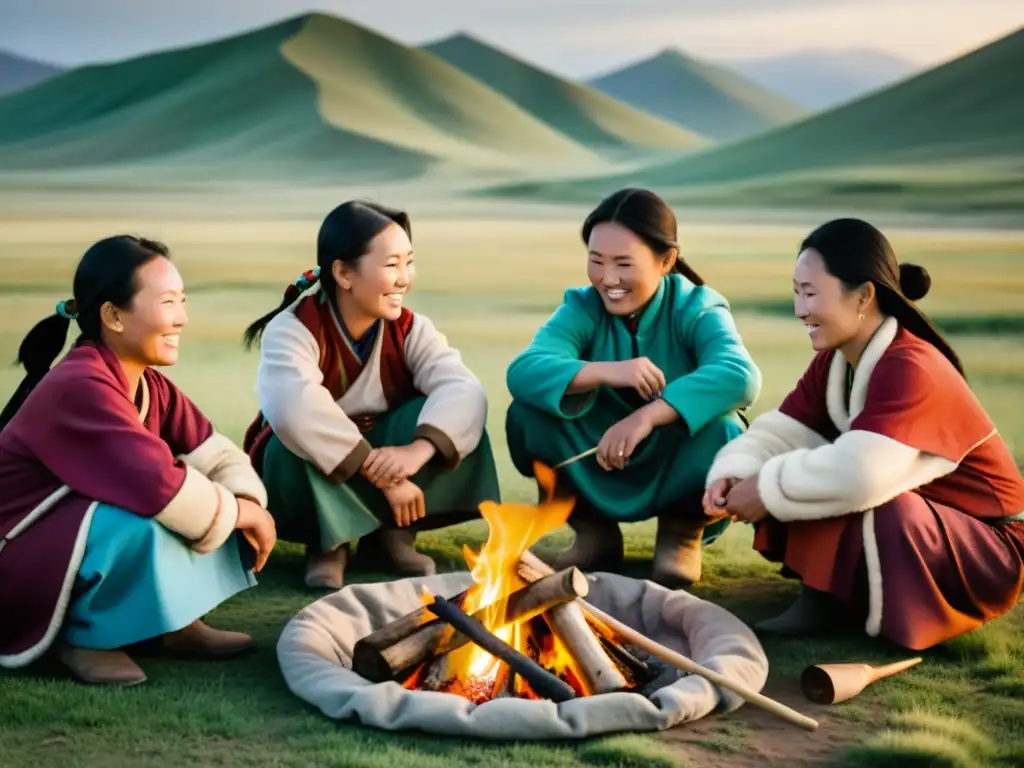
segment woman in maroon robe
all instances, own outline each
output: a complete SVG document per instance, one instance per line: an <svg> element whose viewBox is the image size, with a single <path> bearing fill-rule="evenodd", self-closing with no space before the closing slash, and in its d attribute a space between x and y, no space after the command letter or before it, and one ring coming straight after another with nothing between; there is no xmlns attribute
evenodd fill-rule
<svg viewBox="0 0 1024 768"><path fill-rule="evenodd" d="M145 681L145 674L122 649L143 642L163 652L221 658L249 649L253 643L249 635L212 629L198 618L232 595L255 584L251 571L260 569L276 540L273 520L265 509L266 494L245 453L217 431L192 402L152 366L173 365L187 316L181 279L160 243L124 236L99 241L85 253L75 274L73 300L59 302L56 313L33 327L18 351L28 374L0 418L0 667L23 667L52 649L76 677L85 682L129 685ZM82 332L73 349L50 371L65 342L70 320L75 318Z"/></svg>
<svg viewBox="0 0 1024 768"><path fill-rule="evenodd" d="M798 635L833 626L844 616L859 615L869 636L881 635L909 649L924 649L974 629L1012 609L1024 585L1024 480L1006 444L967 383L958 356L913 302L926 294L931 280L921 267L899 263L881 232L861 220L841 219L824 224L803 242L794 272L795 311L806 326L816 355L797 385L777 410L764 414L718 454L707 478L706 508L756 525L755 547L767 558L784 564L783 572L803 581L799 599L781 615L756 626L763 631Z"/></svg>

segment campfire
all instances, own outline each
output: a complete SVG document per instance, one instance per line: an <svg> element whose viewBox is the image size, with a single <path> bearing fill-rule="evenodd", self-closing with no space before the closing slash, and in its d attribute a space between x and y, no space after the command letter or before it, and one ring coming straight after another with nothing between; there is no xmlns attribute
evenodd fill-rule
<svg viewBox="0 0 1024 768"><path fill-rule="evenodd" d="M406 689L442 692L458 695L478 704L503 696L560 701L612 692L639 690L655 678L655 668L637 657L610 626L584 611L579 600L588 594L589 582L576 567L554 572L528 551L538 540L567 521L575 501L554 497L555 477L551 469L537 463L534 471L546 497L539 505L485 503L480 510L489 527L489 536L478 553L464 546L464 554L474 582L467 590L448 598L423 591L423 606L357 641L353 653L353 670L373 682L397 681Z"/></svg>

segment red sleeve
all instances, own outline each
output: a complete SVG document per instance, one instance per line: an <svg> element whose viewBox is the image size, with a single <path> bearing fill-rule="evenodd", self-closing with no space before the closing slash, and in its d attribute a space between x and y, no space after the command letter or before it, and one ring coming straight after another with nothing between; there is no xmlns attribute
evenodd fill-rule
<svg viewBox="0 0 1024 768"><path fill-rule="evenodd" d="M823 352L816 355L792 391L788 394L779 407L780 412L798 421L831 442L838 437L839 433L827 411L827 385L832 353Z"/></svg>
<svg viewBox="0 0 1024 768"><path fill-rule="evenodd" d="M958 462L993 431L994 425L963 379L953 368L931 358L928 354L913 348L905 348L883 355L873 371L868 386L864 410L851 422L851 429L872 432L887 437L917 450Z"/></svg>
<svg viewBox="0 0 1024 768"><path fill-rule="evenodd" d="M119 507L143 516L154 516L166 507L182 487L186 474L185 466L175 459L167 443L143 425L133 404L127 399L115 380L100 374L89 374L53 387L53 397L40 398L32 416L32 428L23 430L22 439L31 452L62 482L83 496Z"/></svg>
<svg viewBox="0 0 1024 768"><path fill-rule="evenodd" d="M159 421L159 435L168 445L172 455L178 456L190 453L213 435L214 431L213 425L193 402L165 376L149 368L147 376Z"/></svg>

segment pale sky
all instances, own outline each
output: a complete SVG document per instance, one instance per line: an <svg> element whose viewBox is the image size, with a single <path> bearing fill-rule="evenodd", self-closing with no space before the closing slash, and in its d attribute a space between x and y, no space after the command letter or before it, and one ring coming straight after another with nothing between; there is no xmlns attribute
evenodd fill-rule
<svg viewBox="0 0 1024 768"><path fill-rule="evenodd" d="M1024 0L0 0L0 48L65 65L120 59L157 49L204 41L316 9L343 16L403 42L417 45L463 29L536 63L572 77L589 75L672 46L709 60L755 58L812 49L875 48L906 58L924 67L952 58L1024 26Z"/></svg>

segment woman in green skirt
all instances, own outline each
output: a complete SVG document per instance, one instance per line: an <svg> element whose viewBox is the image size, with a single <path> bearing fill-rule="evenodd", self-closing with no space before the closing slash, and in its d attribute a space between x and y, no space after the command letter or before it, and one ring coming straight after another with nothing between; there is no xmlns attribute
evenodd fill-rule
<svg viewBox="0 0 1024 768"><path fill-rule="evenodd" d="M585 221L581 236L588 250L589 287L567 290L564 301L507 370L507 385L514 400L507 414L507 438L514 465L525 475L531 475L534 460L552 466L567 462L558 472L561 488L577 497L570 523L577 535L574 545L556 564L559 568L572 564L588 570L615 569L623 559L623 540L618 523L658 518L652 579L668 586L687 586L698 580L701 570L701 544L713 542L729 523L728 517L712 520L702 510L705 475L719 449L745 429L741 411L759 395L761 376L736 329L728 305L679 255L676 218L670 208L650 191L626 188L605 199Z"/></svg>
<svg viewBox="0 0 1024 768"><path fill-rule="evenodd" d="M415 277L408 215L374 203L350 201L334 209L322 223L317 242L317 266L288 287L281 305L249 326L244 337L248 346L261 338L261 356L256 387L261 411L246 434L244 445L264 482L280 539L307 545L306 584L311 587L340 589L352 542L360 540L359 551L376 567L405 574L428 575L436 570L432 560L414 549L416 531L447 525L477 516L480 502L499 499L496 470L485 426L487 399L481 384L429 319L402 306Z"/></svg>

